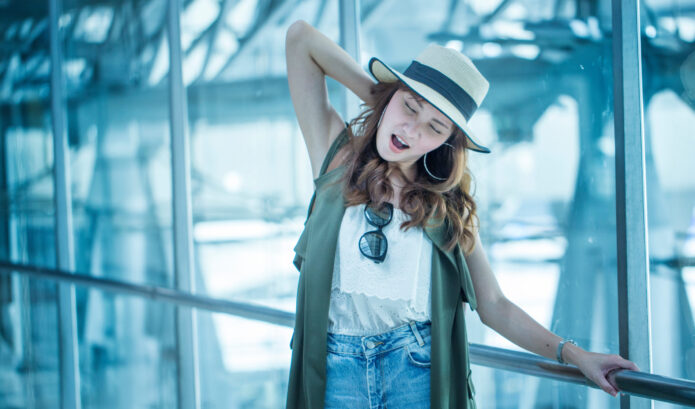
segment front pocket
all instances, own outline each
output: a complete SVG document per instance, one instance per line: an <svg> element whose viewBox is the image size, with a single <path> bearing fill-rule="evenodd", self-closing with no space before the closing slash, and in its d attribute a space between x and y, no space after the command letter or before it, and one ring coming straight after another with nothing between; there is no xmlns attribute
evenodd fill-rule
<svg viewBox="0 0 695 409"><path fill-rule="evenodd" d="M415 344L407 345L404 347L407 353L409 359L414 365L422 367L431 367L431 351L428 345L422 346L417 345L419 344L413 343Z"/></svg>

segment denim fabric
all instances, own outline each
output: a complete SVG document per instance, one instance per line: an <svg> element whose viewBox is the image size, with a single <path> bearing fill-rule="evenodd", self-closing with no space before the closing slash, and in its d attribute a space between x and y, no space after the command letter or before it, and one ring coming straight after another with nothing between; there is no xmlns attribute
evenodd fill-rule
<svg viewBox="0 0 695 409"><path fill-rule="evenodd" d="M378 335L366 336L356 336L328 333L327 344L327 370L325 402L325 409L347 408L352 409L377 409L430 408L431 322L412 322Z"/></svg>

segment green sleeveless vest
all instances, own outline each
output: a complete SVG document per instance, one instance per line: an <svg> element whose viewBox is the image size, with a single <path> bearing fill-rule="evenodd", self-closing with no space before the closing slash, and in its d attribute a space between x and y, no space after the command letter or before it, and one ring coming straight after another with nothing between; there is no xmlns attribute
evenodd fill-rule
<svg viewBox="0 0 695 409"><path fill-rule="evenodd" d="M294 330L290 344L292 351L286 409L318 409L324 406L326 379L327 333L329 301L334 259L339 229L345 210L345 203L341 185L335 182L346 168L342 165L326 173L326 169L339 149L348 141L347 127L334 141L323 163L319 176L315 181L315 191L310 203L305 227L294 250L296 254L294 264L300 273L296 302L296 314ZM425 233L433 243L431 278L431 342L431 409L445 408L468 409L475 408L474 389L471 378L467 333L464 319L463 302L468 302L471 310L475 310L477 305L471 277L462 252L458 244L450 253L443 250L448 237L445 223L440 223L438 227L425 227Z"/></svg>

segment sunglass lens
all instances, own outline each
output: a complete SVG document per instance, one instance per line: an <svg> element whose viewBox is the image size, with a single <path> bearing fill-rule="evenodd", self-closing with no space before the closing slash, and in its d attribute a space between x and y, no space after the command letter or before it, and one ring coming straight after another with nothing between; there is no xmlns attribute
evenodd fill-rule
<svg viewBox="0 0 695 409"><path fill-rule="evenodd" d="M359 242L359 246L362 253L366 256L375 259L384 259L387 249L387 244L385 236L380 231L371 231L362 235Z"/></svg>
<svg viewBox="0 0 695 409"><path fill-rule="evenodd" d="M391 203L386 202L384 206L379 209L375 209L371 207L367 206L365 209L365 215L367 219L370 223L376 227L383 227L389 223L393 215L393 207Z"/></svg>

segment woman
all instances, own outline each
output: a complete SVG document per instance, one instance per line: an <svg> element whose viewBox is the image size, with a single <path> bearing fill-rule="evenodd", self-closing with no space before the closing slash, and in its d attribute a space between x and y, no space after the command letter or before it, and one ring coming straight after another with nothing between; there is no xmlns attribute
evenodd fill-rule
<svg viewBox="0 0 695 409"><path fill-rule="evenodd" d="M286 40L288 83L297 118L309 153L316 189L302 235L295 249L295 265L300 271L287 408L387 407L392 408L475 408L463 304L478 312L482 322L521 347L545 357L576 365L588 378L615 397L618 390L610 374L619 369L639 370L635 364L618 356L589 352L547 330L504 296L489 265L479 239L475 203L469 193L471 176L466 166L467 150L490 152L477 141L467 122L488 91L488 83L469 59L456 51L430 44L402 74L374 58L368 64L377 84L341 48L302 20L290 25ZM334 78L363 100L368 108L347 127L328 101L325 75Z"/></svg>

